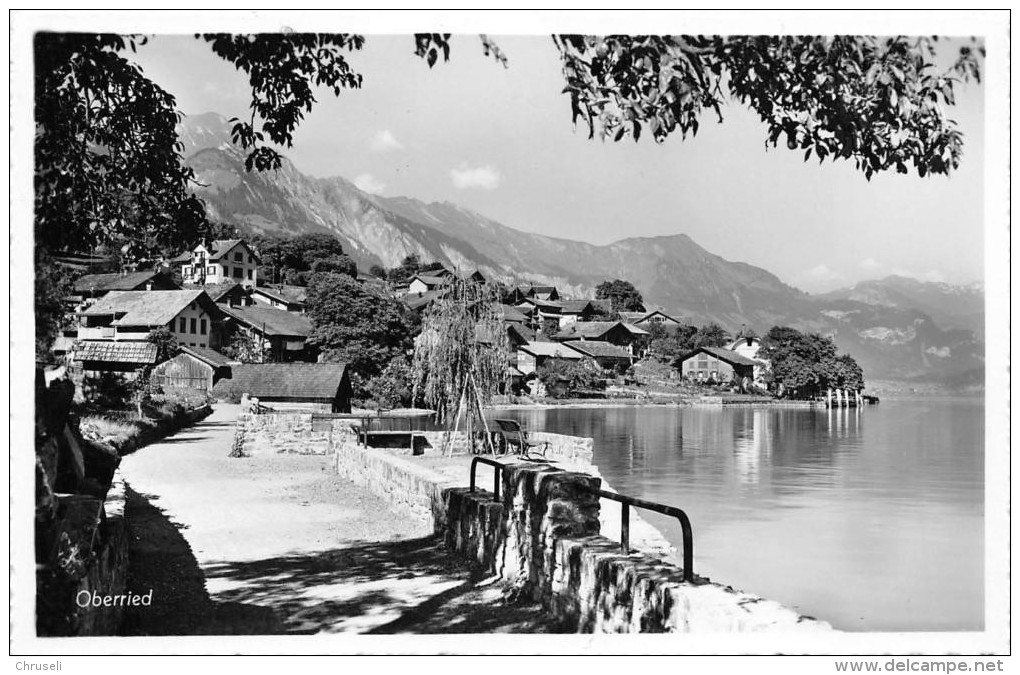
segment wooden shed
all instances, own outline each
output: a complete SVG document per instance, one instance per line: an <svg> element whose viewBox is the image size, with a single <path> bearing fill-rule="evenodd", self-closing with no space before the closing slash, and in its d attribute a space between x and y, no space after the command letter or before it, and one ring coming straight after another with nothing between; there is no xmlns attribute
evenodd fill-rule
<svg viewBox="0 0 1020 675"><path fill-rule="evenodd" d="M346 365L327 363L268 363L264 364L244 364L231 366L231 378L220 383L218 388L232 389L240 393L246 393L271 407L281 409L302 409L323 412L336 412L349 413L351 409L352 387Z"/></svg>
<svg viewBox="0 0 1020 675"><path fill-rule="evenodd" d="M183 387L207 391L211 391L216 383L221 379L231 377L231 366L238 363L211 349L198 347L183 347L178 355L160 364L154 368L150 379L155 385Z"/></svg>

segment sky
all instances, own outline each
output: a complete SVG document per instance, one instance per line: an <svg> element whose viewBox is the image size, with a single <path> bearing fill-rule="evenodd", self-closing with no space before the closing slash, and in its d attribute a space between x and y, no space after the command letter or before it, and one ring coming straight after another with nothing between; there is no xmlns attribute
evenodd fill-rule
<svg viewBox="0 0 1020 675"><path fill-rule="evenodd" d="M974 82L960 87L950 117L957 121L965 139L962 167L949 177L881 174L868 181L849 162L803 162L803 153L765 147L766 127L735 100L723 108L723 124L707 113L696 138L672 136L663 143L588 139L586 127L573 128L556 49L548 36L491 35L509 57L509 68L483 55L478 35L458 34L452 40L451 60L431 69L413 54L414 38L403 35L367 35L365 47L347 60L365 78L362 89L343 91L338 99L324 89L285 153L300 171L315 176L343 176L370 193L456 203L517 229L603 245L627 237L685 234L716 255L766 268L788 283L810 292L820 292L895 273L924 280L966 283L983 279L983 238L984 90ZM247 116L249 100L245 77L191 36L156 35L136 56L147 75L177 97L179 108L187 114L218 112L226 117Z"/></svg>

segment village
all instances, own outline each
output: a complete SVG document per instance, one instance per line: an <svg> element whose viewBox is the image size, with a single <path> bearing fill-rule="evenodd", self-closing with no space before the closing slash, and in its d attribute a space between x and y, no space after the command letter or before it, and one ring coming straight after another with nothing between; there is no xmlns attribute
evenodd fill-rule
<svg viewBox="0 0 1020 675"><path fill-rule="evenodd" d="M65 299L68 317L52 348L54 360L63 360L85 399L113 381L128 382L143 374L155 384L213 392L229 391L241 372L248 382L259 372L275 372L282 391L260 391L268 399L292 398L299 402L304 374L316 370L309 365L329 361L315 344L305 285L270 283L259 276L261 255L244 239L212 240L148 270L123 269L119 272L82 274L73 282L73 294ZM564 298L554 286L520 285L510 288L501 284L499 309L512 352L507 366L511 387L505 394L536 400L593 397L639 398L646 395L633 375L649 363L666 364L656 369L658 393L680 392L679 384L702 385L730 394L768 395L765 379L769 361L758 356L762 339L752 332L731 338L716 325L710 339L681 353L662 353L663 340L687 324L659 308L646 308L638 301L622 309L613 298ZM402 303L410 312L420 315L431 303L445 296L458 274L435 262L395 283L359 271L356 281L371 292ZM342 375L333 388L348 395L334 403L337 411L351 411L351 382ZM581 363L595 365L586 381L570 381ZM475 285L488 283L477 269L461 278ZM169 336L170 350L158 348L157 334ZM375 407L390 407L398 401L375 401Z"/></svg>

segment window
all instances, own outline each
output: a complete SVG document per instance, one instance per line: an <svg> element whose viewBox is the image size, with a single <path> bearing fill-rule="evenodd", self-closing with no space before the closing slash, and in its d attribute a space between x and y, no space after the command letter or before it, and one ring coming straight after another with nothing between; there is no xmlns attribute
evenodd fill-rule
<svg viewBox="0 0 1020 675"><path fill-rule="evenodd" d="M207 320L205 319L201 319L200 322L200 332L203 336L207 334Z"/></svg>
<svg viewBox="0 0 1020 675"><path fill-rule="evenodd" d="M237 262L242 262L243 260L243 256L241 252L237 250L234 254L234 261Z"/></svg>
<svg viewBox="0 0 1020 675"><path fill-rule="evenodd" d="M234 267L233 269L233 273L232 277L240 279L243 278L243 269L239 267Z"/></svg>
<svg viewBox="0 0 1020 675"><path fill-rule="evenodd" d="M250 264L254 264L254 260L253 256L249 255L248 256L248 263Z"/></svg>
<svg viewBox="0 0 1020 675"><path fill-rule="evenodd" d="M197 324L196 318L191 318L190 321L190 333L194 334L197 332L196 327L196 322Z"/></svg>
<svg viewBox="0 0 1020 675"><path fill-rule="evenodd" d="M197 345L194 343L189 343L190 348L191 347L195 347Z"/></svg>
<svg viewBox="0 0 1020 675"><path fill-rule="evenodd" d="M185 276L190 276L192 272L192 267L188 265L184 265L182 271L182 275Z"/></svg>
<svg viewBox="0 0 1020 675"><path fill-rule="evenodd" d="M247 272L247 279L251 280L253 277L253 271L250 269L248 269Z"/></svg>
<svg viewBox="0 0 1020 675"><path fill-rule="evenodd" d="M216 266L210 265L207 269L207 273L211 275L215 275L216 273Z"/></svg>
<svg viewBox="0 0 1020 675"><path fill-rule="evenodd" d="M178 332L183 333L187 332L186 331L186 318L181 317L179 320L179 328Z"/></svg>

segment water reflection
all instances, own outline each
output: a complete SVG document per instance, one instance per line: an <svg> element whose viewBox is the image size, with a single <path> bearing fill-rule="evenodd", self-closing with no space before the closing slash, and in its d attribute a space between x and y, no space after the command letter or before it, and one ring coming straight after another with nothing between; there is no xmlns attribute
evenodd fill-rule
<svg viewBox="0 0 1020 675"><path fill-rule="evenodd" d="M787 408L657 408L545 409L500 411L500 416L516 417L533 429L595 438L595 461L608 481L621 492L683 507L693 519L698 544L699 568L727 583L779 600L808 614L820 616L847 630L978 630L983 624L983 535L984 407L980 399L917 401L891 401L863 409L810 410ZM671 521L648 516L669 538L680 541Z"/></svg>

